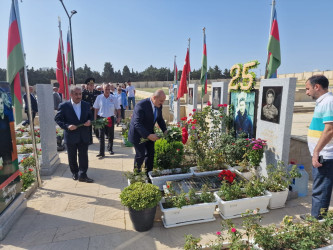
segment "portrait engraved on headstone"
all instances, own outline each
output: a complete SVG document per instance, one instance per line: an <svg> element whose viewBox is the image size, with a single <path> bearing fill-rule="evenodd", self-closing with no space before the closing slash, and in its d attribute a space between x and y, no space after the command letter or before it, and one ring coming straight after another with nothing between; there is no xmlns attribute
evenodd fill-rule
<svg viewBox="0 0 333 250"><path fill-rule="evenodd" d="M217 110L218 110L218 105L221 104L221 87L213 87L212 92L212 109Z"/></svg>
<svg viewBox="0 0 333 250"><path fill-rule="evenodd" d="M262 104L261 116L261 120L262 120L279 124L280 120L281 103L282 93L283 87L272 87L268 86L270 87L263 87Z"/></svg>
<svg viewBox="0 0 333 250"><path fill-rule="evenodd" d="M246 92L231 92L230 103L232 105L234 114L234 126L235 132L237 137L243 136L247 138L255 138L256 125L257 95L257 91L252 91L248 93Z"/></svg>
<svg viewBox="0 0 333 250"><path fill-rule="evenodd" d="M193 88L189 88L189 101L188 99L189 105L193 105Z"/></svg>

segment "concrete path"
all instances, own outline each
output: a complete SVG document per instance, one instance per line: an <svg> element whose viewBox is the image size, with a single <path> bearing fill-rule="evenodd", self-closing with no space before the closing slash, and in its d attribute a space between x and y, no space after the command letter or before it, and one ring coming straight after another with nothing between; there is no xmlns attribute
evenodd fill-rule
<svg viewBox="0 0 333 250"><path fill-rule="evenodd" d="M67 153L60 152L61 164L53 176L49 177L43 177L43 187L38 189L28 200L28 206L21 218L15 224L7 236L0 244L0 249L24 249L45 250L52 249L57 250L61 249L80 250L87 249L91 250L116 249L134 249L138 250L163 249L181 249L184 243L184 234L191 234L202 237L205 244L214 239L216 232L220 230L221 219L216 211L215 217L217 221L168 229L164 228L160 219L161 215L160 209L157 213L153 229L147 232L139 233L134 230L126 208L121 205L119 195L122 189L127 185L127 181L123 175L123 171L132 171L133 165L134 149L121 146L119 126L115 131L116 138L113 156L107 155L102 161L97 158L99 143L94 137L94 144L89 147L89 167L88 176L94 179L96 183L90 184L73 181L67 163ZM286 208L273 210L264 215L263 224L276 223L280 223L285 215L297 215L310 211L310 196L293 200L288 202ZM234 223L240 223L241 219L235 219Z"/></svg>

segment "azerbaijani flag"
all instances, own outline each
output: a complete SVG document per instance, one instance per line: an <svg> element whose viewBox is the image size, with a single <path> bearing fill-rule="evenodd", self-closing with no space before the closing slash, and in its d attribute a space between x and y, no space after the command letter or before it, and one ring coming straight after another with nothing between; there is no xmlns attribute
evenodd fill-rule
<svg viewBox="0 0 333 250"><path fill-rule="evenodd" d="M71 84L72 72L72 67L71 69L72 61L71 47L70 34L68 29L67 36L67 45L66 62L67 62L66 67L66 72L69 86Z"/></svg>
<svg viewBox="0 0 333 250"><path fill-rule="evenodd" d="M187 51L184 65L181 77L179 88L177 95L177 99L179 99L184 96L184 94L188 93L187 88L187 77L191 70L190 67L189 50L189 48L187 48Z"/></svg>
<svg viewBox="0 0 333 250"><path fill-rule="evenodd" d="M270 36L268 46L268 57L267 61L266 66L265 78L276 78L277 76L277 70L281 63L280 43L278 26L277 17L275 6L274 4L273 6L274 10L273 11L273 16L271 26Z"/></svg>
<svg viewBox="0 0 333 250"><path fill-rule="evenodd" d="M206 36L204 32L204 36L203 53L202 62L201 75L200 79L202 87L202 99L204 95L207 94L207 57L206 40Z"/></svg>
<svg viewBox="0 0 333 250"><path fill-rule="evenodd" d="M22 119L22 105L21 84L19 72L25 65L23 49L22 41L21 37L19 16L18 5L17 0L12 0L12 4L11 9L9 23L8 37L7 58L7 69L6 80L10 83L12 96L12 102L14 106L15 112L15 120L16 124L21 123Z"/></svg>

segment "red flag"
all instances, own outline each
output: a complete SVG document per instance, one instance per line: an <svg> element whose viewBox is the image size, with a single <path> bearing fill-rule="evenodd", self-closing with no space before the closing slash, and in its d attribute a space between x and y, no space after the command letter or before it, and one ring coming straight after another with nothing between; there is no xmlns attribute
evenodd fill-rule
<svg viewBox="0 0 333 250"><path fill-rule="evenodd" d="M183 69L180 82L179 88L177 96L177 100L178 99L184 96L184 94L188 93L187 90L187 77L191 70L190 67L189 53L189 49L187 49L187 52Z"/></svg>
<svg viewBox="0 0 333 250"><path fill-rule="evenodd" d="M67 81L67 77L65 75L65 83L64 80L64 70L63 70L65 67L64 62L65 64L65 57L63 53L62 54L63 43L62 45L62 40L60 37L59 42L57 58L57 61L56 78L59 84L59 93L62 93L64 98L67 100L69 99L68 90L68 86L66 82Z"/></svg>

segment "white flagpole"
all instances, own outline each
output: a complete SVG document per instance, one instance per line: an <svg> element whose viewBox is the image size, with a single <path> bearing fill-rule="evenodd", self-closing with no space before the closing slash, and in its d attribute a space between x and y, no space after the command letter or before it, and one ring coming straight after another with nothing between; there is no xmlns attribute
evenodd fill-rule
<svg viewBox="0 0 333 250"><path fill-rule="evenodd" d="M204 93L201 93L201 112L203 109L203 97ZM205 32L205 26L203 29L203 42L204 44ZM201 87L201 91L203 91L202 85ZM203 68L203 65L202 66Z"/></svg>
<svg viewBox="0 0 333 250"><path fill-rule="evenodd" d="M61 55L61 60L63 75L64 94L66 101L68 98L67 88L68 84L66 82L65 69L64 64L65 66L64 58L64 54L63 43L61 27L61 20L59 16L58 15L59 29L60 39Z"/></svg>
<svg viewBox="0 0 333 250"><path fill-rule="evenodd" d="M14 4L14 7L19 28L20 37L21 41L22 52L24 56L24 71L25 85L27 101L26 106L27 104L28 110L28 114L30 119L29 123L30 127L30 131L32 139L33 149L34 156L36 164L36 175L39 188L42 184L41 181L40 172L38 156L37 151L37 147L35 137L33 121L32 116L31 100L30 95L29 85L27 72L26 61L26 55L23 48L23 42L21 32L21 27L19 15L19 11L18 4L17 0L13 0ZM15 112L17 112L16 109Z"/></svg>

